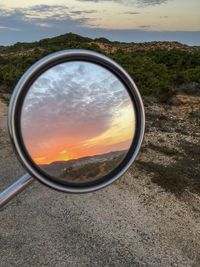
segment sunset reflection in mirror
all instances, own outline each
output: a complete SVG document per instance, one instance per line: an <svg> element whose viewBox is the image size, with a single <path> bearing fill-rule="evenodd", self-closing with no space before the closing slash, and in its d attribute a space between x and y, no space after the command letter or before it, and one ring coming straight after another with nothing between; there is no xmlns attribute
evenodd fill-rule
<svg viewBox="0 0 200 267"><path fill-rule="evenodd" d="M125 156L132 143L135 131L135 113L133 105L129 95L123 84L119 80L116 76L106 69L96 64L82 61L75 61L60 64L53 67L45 72L34 82L26 96L23 104L21 118L21 129L25 146L29 154L35 163L52 176L67 182L82 183L98 179L107 174L118 166Z"/></svg>

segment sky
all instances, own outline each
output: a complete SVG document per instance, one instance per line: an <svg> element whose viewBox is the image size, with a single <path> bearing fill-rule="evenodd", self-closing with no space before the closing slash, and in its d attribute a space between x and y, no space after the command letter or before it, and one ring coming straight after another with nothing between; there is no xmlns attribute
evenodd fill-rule
<svg viewBox="0 0 200 267"><path fill-rule="evenodd" d="M22 109L21 120L21 130L25 145L29 154L37 164L48 164L57 161L66 161L83 157L107 153L113 151L128 150L134 137L135 129L135 113L133 105L129 95L121 82L111 73L102 67L92 63L84 62L67 62L56 66L48 70L44 73L34 82L25 98Z"/></svg>
<svg viewBox="0 0 200 267"><path fill-rule="evenodd" d="M200 18L199 14L200 8L200 0L103 0L15 0L0 0L0 45L9 45L18 42L39 40L44 38L51 37L70 32L94 38L103 37L113 40L131 42L139 42L159 40L177 41L191 45L200 45Z"/></svg>

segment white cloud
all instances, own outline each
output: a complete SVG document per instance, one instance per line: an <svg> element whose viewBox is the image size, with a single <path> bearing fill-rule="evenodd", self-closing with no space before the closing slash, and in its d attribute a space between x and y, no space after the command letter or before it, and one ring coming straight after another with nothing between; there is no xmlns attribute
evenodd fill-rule
<svg viewBox="0 0 200 267"><path fill-rule="evenodd" d="M0 24L0 31L1 29L5 30L18 31L20 31L20 29L12 27L5 26L1 26Z"/></svg>

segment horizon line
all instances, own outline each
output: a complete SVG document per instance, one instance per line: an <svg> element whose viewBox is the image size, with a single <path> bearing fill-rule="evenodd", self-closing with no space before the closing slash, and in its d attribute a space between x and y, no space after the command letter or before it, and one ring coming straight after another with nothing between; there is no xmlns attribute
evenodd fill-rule
<svg viewBox="0 0 200 267"><path fill-rule="evenodd" d="M107 153L96 154L89 156L90 155L86 156L88 155L79 158L75 158L66 160L61 160L53 161L49 163L38 164L38 166L50 165L50 164L58 162L66 162L80 160L84 158L90 157L89 158L98 156L105 155L110 153L123 152L129 151L129 149L123 149L121 150L117 150L106 152Z"/></svg>

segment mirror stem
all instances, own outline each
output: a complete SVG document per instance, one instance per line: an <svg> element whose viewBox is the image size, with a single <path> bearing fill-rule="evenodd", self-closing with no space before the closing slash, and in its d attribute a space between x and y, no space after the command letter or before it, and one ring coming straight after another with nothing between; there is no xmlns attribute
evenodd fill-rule
<svg viewBox="0 0 200 267"><path fill-rule="evenodd" d="M0 209L16 195L20 192L27 186L32 182L34 181L34 178L31 177L30 174L27 173L21 177L15 182L7 188L2 192L0 194Z"/></svg>

